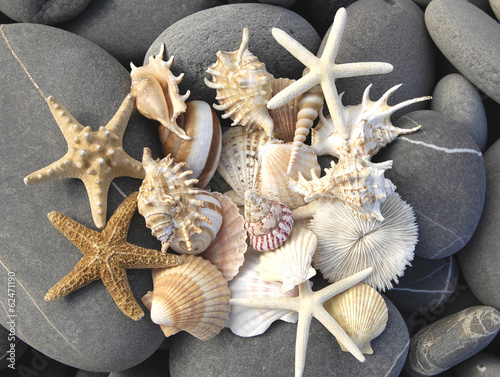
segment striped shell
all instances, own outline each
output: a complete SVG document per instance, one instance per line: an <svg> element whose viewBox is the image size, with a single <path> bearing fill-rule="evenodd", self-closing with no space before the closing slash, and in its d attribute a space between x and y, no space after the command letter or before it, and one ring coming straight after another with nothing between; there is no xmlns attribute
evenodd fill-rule
<svg viewBox="0 0 500 377"><path fill-rule="evenodd" d="M297 116L299 109L299 102L302 96L301 95L296 97L282 106L275 109L270 109L269 113L273 120L274 124L274 138L275 138L284 142L292 142L294 137L295 127L297 120ZM272 91L274 95L279 92L294 82L296 80L285 78L278 78L273 80Z"/></svg>
<svg viewBox="0 0 500 377"><path fill-rule="evenodd" d="M167 337L183 330L203 341L210 339L217 335L227 322L230 311L230 291L225 280L214 265L200 257L191 255L183 257L183 264L175 268L159 269L153 269L154 290L147 293L143 298L143 303L151 310L151 320L155 323L159 324Z"/></svg>
<svg viewBox="0 0 500 377"><path fill-rule="evenodd" d="M354 342L363 354L373 354L373 350L371 346L371 341L380 335L385 329L388 319L388 310L384 299L376 290L365 284L360 283L326 301L323 306ZM339 342L343 351L348 352L346 348Z"/></svg>

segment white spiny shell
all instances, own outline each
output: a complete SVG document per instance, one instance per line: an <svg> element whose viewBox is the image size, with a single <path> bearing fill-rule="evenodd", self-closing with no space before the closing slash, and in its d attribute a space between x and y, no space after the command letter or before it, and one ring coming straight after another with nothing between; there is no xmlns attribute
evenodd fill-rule
<svg viewBox="0 0 500 377"><path fill-rule="evenodd" d="M380 221L374 218L364 218L357 215L338 199L320 199L314 217L310 222L310 228L316 235L318 239L317 249L313 259L313 266L321 271L324 277L331 282L338 281L369 267L373 267L373 273L363 281L378 290L384 291L393 287L392 280L398 283L398 276L402 276L407 265L411 265L414 255L414 251L418 238L418 230L414 213L411 207L402 200L398 194L394 193L385 201L381 205L381 210L384 220Z"/></svg>
<svg viewBox="0 0 500 377"><path fill-rule="evenodd" d="M384 299L376 290L365 284L360 283L326 301L323 305L327 311L344 330L364 354L373 354L373 350L371 346L371 341L380 335L385 329L388 319L388 310ZM340 342L339 343L343 351L348 352Z"/></svg>
<svg viewBox="0 0 500 377"><path fill-rule="evenodd" d="M285 293L281 292L281 284L277 282L271 282L262 278L258 270L259 254L254 250L249 248L245 254L245 261L238 274L229 283L232 298L278 297L294 297L298 296L298 287ZM257 309L239 305L231 305L231 313L227 325L234 334L245 337L257 336L265 332L273 322L279 319L289 322L297 322L297 312L283 310L261 309Z"/></svg>
<svg viewBox="0 0 500 377"><path fill-rule="evenodd" d="M238 50L231 52L218 51L217 56L217 62L206 71L213 76L213 81L205 80L206 85L217 90L217 98L219 105L214 105L215 109L226 112L222 115L223 119L230 117L233 121L233 126L238 125L244 126L250 132L257 128L263 129L269 137L273 134L273 121L266 107L267 103L272 96L272 88L273 76L267 72L264 64L248 50L249 33L247 27L243 31L242 42Z"/></svg>
<svg viewBox="0 0 500 377"><path fill-rule="evenodd" d="M313 232L304 228L294 228L288 240L275 250L263 253L260 257L259 272L263 278L270 281L278 281L282 282L282 291L286 292L292 289L296 286L309 279L316 274L315 269L311 267L312 256L316 250L317 238Z"/></svg>
<svg viewBox="0 0 500 377"><path fill-rule="evenodd" d="M282 106L268 111L274 122L274 130L273 137L284 142L292 142L293 140L295 130L295 126L297 122L297 116L299 109L299 102L302 97L301 95L296 97ZM273 95L279 92L294 82L295 80L284 78L278 78L273 80L272 91Z"/></svg>
<svg viewBox="0 0 500 377"><path fill-rule="evenodd" d="M184 330L201 340L207 340L217 335L226 324L230 311L230 291L224 278L214 265L200 257L192 255L183 256L183 264L172 269L153 269L154 290L147 293L143 298L143 303L151 310L151 318L153 322L159 324L167 337Z"/></svg>

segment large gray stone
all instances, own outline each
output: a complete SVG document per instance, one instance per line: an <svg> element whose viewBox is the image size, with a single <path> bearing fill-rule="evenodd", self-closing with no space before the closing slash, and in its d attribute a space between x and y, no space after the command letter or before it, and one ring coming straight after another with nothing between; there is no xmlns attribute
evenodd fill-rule
<svg viewBox="0 0 500 377"><path fill-rule="evenodd" d="M66 21L74 17L85 9L91 0L4 0L0 0L0 10L14 20L21 22L28 22L46 24L52 24Z"/></svg>
<svg viewBox="0 0 500 377"><path fill-rule="evenodd" d="M464 361L457 365L454 369L456 377L496 377L500 376L500 357L485 351L483 351Z"/></svg>
<svg viewBox="0 0 500 377"><path fill-rule="evenodd" d="M146 360L139 364L131 368L125 370L113 372L109 373L109 377L169 377L168 369L169 371L169 355L167 351L157 351Z"/></svg>

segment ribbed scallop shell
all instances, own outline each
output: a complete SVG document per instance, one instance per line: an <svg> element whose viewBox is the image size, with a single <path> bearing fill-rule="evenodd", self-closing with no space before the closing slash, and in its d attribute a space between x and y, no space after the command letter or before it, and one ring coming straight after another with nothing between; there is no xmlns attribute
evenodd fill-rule
<svg viewBox="0 0 500 377"><path fill-rule="evenodd" d="M211 338L218 334L225 325L229 317L230 309L230 291L224 278L214 265L200 257L189 255L183 258L183 264L172 269L153 269L154 290L143 297L144 304L150 308L152 322L159 324L167 337L183 330L203 341Z"/></svg>
<svg viewBox="0 0 500 377"><path fill-rule="evenodd" d="M217 62L206 71L213 76L213 81L205 80L206 85L217 90L218 105L214 105L215 109L226 112L222 115L223 119L230 117L233 121L233 126L238 125L244 126L250 132L257 128L263 129L269 137L273 134L273 121L266 107L267 103L272 96L272 88L273 76L267 72L264 64L248 50L249 33L247 27L243 31L242 42L238 50L232 52L218 51L217 56Z"/></svg>
<svg viewBox="0 0 500 377"><path fill-rule="evenodd" d="M344 330L364 354L373 354L373 350L371 346L371 341L380 335L385 329L388 319L388 310L384 299L376 290L365 284L360 283L326 301L323 306L335 320ZM348 350L339 342L343 351L348 352Z"/></svg>
<svg viewBox="0 0 500 377"><path fill-rule="evenodd" d="M302 95L296 97L284 105L275 109L269 110L269 113L273 120L274 124L274 132L273 136L277 139L286 142L292 142L294 137L295 130L295 126L297 122L297 116L299 109L299 103ZM285 78L278 78L273 80L272 91L273 95L275 95L295 81L296 80Z"/></svg>
<svg viewBox="0 0 500 377"><path fill-rule="evenodd" d="M213 176L218 165L222 147L222 134L219 120L213 109L206 102L200 101L191 101L186 104L187 108L185 113L179 122L179 126L184 130L186 134L192 140L186 140L182 139L173 133L165 132L166 128L160 127L160 141L162 146L162 150L165 156L170 154L174 158L175 162L186 162L194 173L188 176L199 180L196 186L202 188L206 187Z"/></svg>
<svg viewBox="0 0 500 377"><path fill-rule="evenodd" d="M293 224L293 216L289 207L277 201L270 199L259 194L247 191L245 197L245 226L247 230L250 244L256 251L269 251L275 249L284 243L292 232Z"/></svg>
<svg viewBox="0 0 500 377"><path fill-rule="evenodd" d="M316 250L317 238L313 232L304 228L294 228L289 238L282 245L272 252L265 252L260 257L260 262L258 268L261 275L264 279L271 281L278 281L282 282L282 291L286 292L292 289L296 286L309 279L316 274L316 270L311 267L312 257Z"/></svg>

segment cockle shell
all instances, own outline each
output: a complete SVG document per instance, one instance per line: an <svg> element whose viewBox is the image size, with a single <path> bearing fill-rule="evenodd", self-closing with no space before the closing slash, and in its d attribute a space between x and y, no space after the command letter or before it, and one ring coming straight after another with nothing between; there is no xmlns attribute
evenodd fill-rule
<svg viewBox="0 0 500 377"><path fill-rule="evenodd" d="M299 109L299 102L302 97L301 95L296 97L282 106L275 109L270 109L269 113L273 120L274 124L274 130L273 137L284 142L292 142L294 137L295 127L297 120L297 116ZM294 82L296 80L285 78L276 78L273 80L272 91L273 95L278 93L285 88Z"/></svg>
<svg viewBox="0 0 500 377"><path fill-rule="evenodd" d="M230 291L224 278L214 265L200 257L189 255L183 257L183 264L179 268L153 269L154 290L147 293L142 300L146 307L150 308L152 321L160 325L167 338L168 337L182 330L186 331L201 340L207 340L217 335L227 322L230 311Z"/></svg>
<svg viewBox="0 0 500 377"><path fill-rule="evenodd" d="M222 134L219 120L213 109L206 102L200 101L191 101L186 104L187 108L183 116L179 118L179 126L183 129L190 140L185 140L170 132L165 127L160 127L159 135L163 153L165 156L170 154L176 162L186 162L194 173L188 177L198 179L197 187L204 188L213 176L218 165L222 146Z"/></svg>
<svg viewBox="0 0 500 377"><path fill-rule="evenodd" d="M217 90L218 105L214 104L214 108L220 111L225 111L221 118L230 117L233 121L232 125L242 125L250 132L257 128L263 129L269 137L273 134L273 121L266 106L272 95L272 84L274 77L268 73L263 63L248 50L249 33L247 27L243 31L242 42L238 50L232 52L218 51L217 56L217 62L206 71L213 76L213 81L205 80L206 86Z"/></svg>
<svg viewBox="0 0 500 377"><path fill-rule="evenodd" d="M175 164L173 159L169 156L162 159L152 160L150 148L144 148L143 161L142 161L145 172L145 178L139 190L138 201L138 212L145 217L146 225L162 243L162 251L166 252L171 242L177 237L182 236L186 243L187 250L192 250L192 245L190 239L190 234L203 232L200 226L202 220L211 225L211 220L206 216L200 213L200 209L204 206L204 202L195 197L204 191L193 189L193 185L198 180L185 178L191 171L181 171L188 164L184 163Z"/></svg>
<svg viewBox="0 0 500 377"><path fill-rule="evenodd" d="M323 306L327 311L344 330L364 354L373 354L373 350L371 346L371 341L380 335L385 329L388 319L388 310L384 299L376 290L365 284L360 283L324 302ZM339 342L341 347L344 352L348 352L346 348Z"/></svg>
<svg viewBox="0 0 500 377"><path fill-rule="evenodd" d="M131 63L131 93L136 97L135 104L137 109L143 116L161 123L160 130L163 126L166 130L173 132L183 139L190 140L186 133L177 124L177 117L186 110L186 106L185 102L191 93L188 90L182 97L179 93L178 85L182 80L184 73L177 77L171 73L170 68L173 62L173 55L167 62L163 61L164 45L162 44L160 52L157 56L150 56L148 64L138 68Z"/></svg>
<svg viewBox="0 0 500 377"><path fill-rule="evenodd" d="M284 204L253 192L247 191L245 197L245 226L247 230L250 244L256 251L269 251L275 249L284 243L292 232L293 224L293 216L289 207Z"/></svg>
<svg viewBox="0 0 500 377"><path fill-rule="evenodd" d="M393 126L390 119L391 115L398 110L411 104L430 99L431 97L422 97L408 100L394 106L389 106L386 100L402 85L397 85L388 90L378 101L374 102L369 99L370 85L365 90L361 104L354 106L342 106L341 110L344 114L345 122L348 132L347 140L336 132L335 126L329 117L324 117L320 111L320 122L312 131L311 145L319 156L327 154L335 157L339 157L345 154L356 154L369 159L389 143L396 139L399 135L412 133L418 130L420 126L409 129L403 129Z"/></svg>
<svg viewBox="0 0 500 377"><path fill-rule="evenodd" d="M294 228L290 236L283 244L273 251L263 253L260 257L260 262L258 268L261 275L264 279L271 281L278 281L282 282L282 291L286 292L292 289L296 286L309 279L316 274L316 270L311 267L312 257L316 250L317 238L313 232L304 228Z"/></svg>

